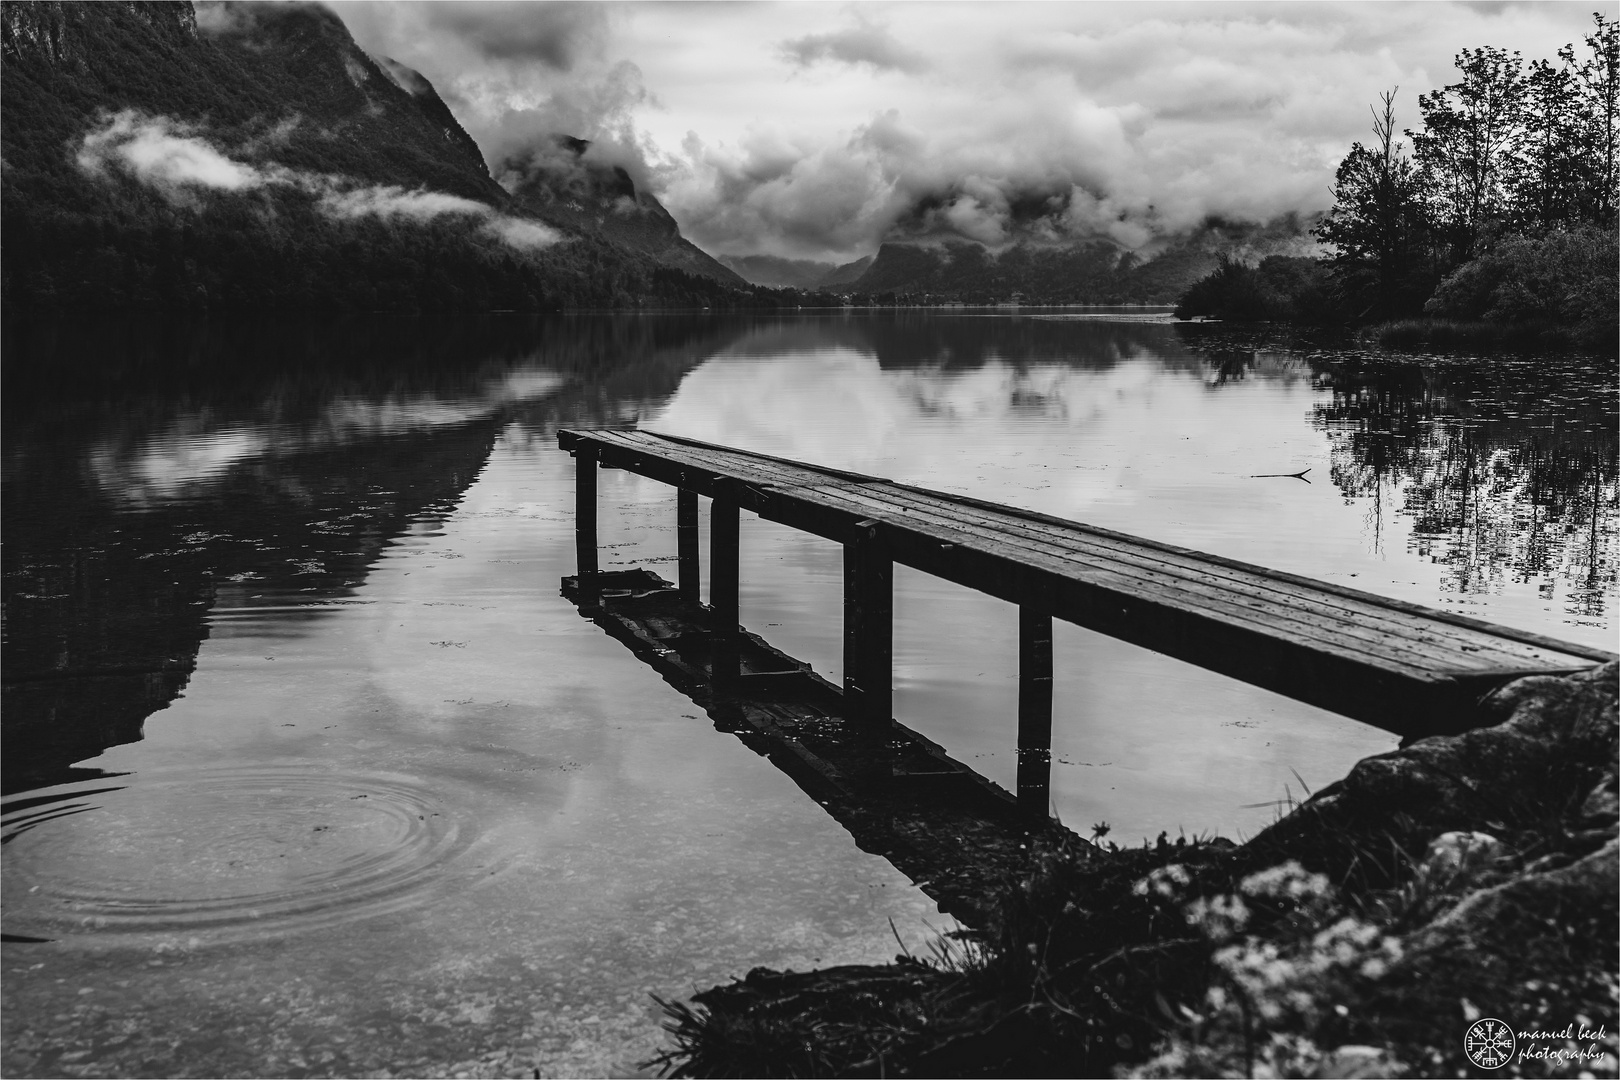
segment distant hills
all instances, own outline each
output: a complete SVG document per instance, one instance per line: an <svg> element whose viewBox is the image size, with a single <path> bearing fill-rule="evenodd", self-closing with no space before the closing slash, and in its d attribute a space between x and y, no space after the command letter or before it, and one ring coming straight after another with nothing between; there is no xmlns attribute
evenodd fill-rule
<svg viewBox="0 0 1620 1080"><path fill-rule="evenodd" d="M720 256L719 261L749 282L762 286L811 290L828 289L850 285L857 281L874 260L872 255L844 264L823 261L787 259L768 255Z"/></svg>
<svg viewBox="0 0 1620 1080"><path fill-rule="evenodd" d="M891 302L989 304L1015 300L1027 304L1172 304L1195 282L1212 272L1222 254L1253 262L1270 255L1315 255L1315 245L1307 233L1311 222L1285 216L1267 224L1210 220L1145 257L1103 239L1066 245L1022 242L997 250L956 237L893 241L882 244L877 254L847 264L783 259L769 256L721 257L720 261L750 282L764 286L812 289Z"/></svg>
<svg viewBox="0 0 1620 1080"><path fill-rule="evenodd" d="M884 243L868 267L844 288L914 302L993 303L1012 300L1030 304L1174 303L1192 283L1212 272L1222 253L1250 260L1273 254L1315 254L1304 221L1288 216L1265 225L1211 220L1145 258L1104 240L1065 245L1019 242L998 252L964 240Z"/></svg>
<svg viewBox="0 0 1620 1080"><path fill-rule="evenodd" d="M625 170L599 158L588 142L561 134L490 166L426 77L389 57L367 55L333 12L313 4L13 3L0 4L0 297L11 310L146 310L531 311L586 307L717 306L855 302L1172 303L1225 252L1249 256L1304 253L1306 223L1290 218L1264 226L1211 221L1144 258L1101 240L1065 246L1024 242L997 251L954 237L905 237L846 265L759 255L714 259L685 239L668 211Z"/></svg>

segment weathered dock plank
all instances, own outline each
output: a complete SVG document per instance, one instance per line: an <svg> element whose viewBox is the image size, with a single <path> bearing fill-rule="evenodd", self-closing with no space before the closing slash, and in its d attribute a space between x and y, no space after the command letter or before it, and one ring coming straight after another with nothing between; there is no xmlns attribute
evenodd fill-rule
<svg viewBox="0 0 1620 1080"><path fill-rule="evenodd" d="M595 465L628 469L715 500L718 523L739 509L846 544L847 705L852 713L887 714L889 600L883 567L898 562L1018 604L1030 641L1021 651L1032 680L1041 679L1039 617L1069 621L1410 737L1461 730L1473 723L1473 706L1483 694L1519 676L1575 672L1615 658L1607 652L1241 562L977 499L671 436L637 431L563 431L558 440L588 472ZM1039 690L1020 681L1032 729L1039 726ZM734 582L728 579L715 605L734 618ZM716 547L715 576L735 572L735 552L728 546L723 567ZM581 577L596 569L585 557L581 538Z"/></svg>
<svg viewBox="0 0 1620 1080"><path fill-rule="evenodd" d="M1329 585L1086 526L1003 507L986 508L975 500L925 491L883 481L864 480L858 490L848 482L811 484L814 467L772 468L774 461L749 454L745 462L728 464L723 453L703 459L708 467L745 469L757 482L788 487L809 487L854 514L896 511L912 522L932 522L946 529L973 531L975 526L987 526L989 540L1029 540L1031 547L1103 569L1142 570L1149 581L1168 580L1171 589L1198 589L1214 597L1222 587L1242 594L1238 601L1260 609L1279 608L1312 635L1334 633L1356 635L1385 646L1385 654L1425 653L1466 669L1489 671L1538 664L1563 645L1470 620L1452 621L1448 613L1416 608L1397 601L1339 590ZM1321 617L1321 623L1295 617L1300 613Z"/></svg>

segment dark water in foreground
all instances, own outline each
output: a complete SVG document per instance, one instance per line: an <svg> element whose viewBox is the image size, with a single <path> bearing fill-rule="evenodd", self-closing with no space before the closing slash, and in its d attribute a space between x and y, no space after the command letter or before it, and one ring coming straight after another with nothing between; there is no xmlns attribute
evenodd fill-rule
<svg viewBox="0 0 1620 1080"><path fill-rule="evenodd" d="M1608 362L1373 358L1268 348L1154 324L1019 316L830 315L785 319L701 315L275 327L13 329L5 350L5 932L53 941L3 947L6 1073L88 1075L625 1073L661 1045L648 992L677 997L748 970L879 960L942 923L931 902L881 859L864 853L792 783L707 719L557 595L571 569L572 461L555 449L557 427L635 425L964 492L1613 649L1617 546L1614 374ZM1393 740L1380 732L1068 626L1058 628L1053 809L1078 832L1104 820L1127 843L1163 830L1242 835ZM1015 613L1010 606L904 570L897 571L896 714L999 783L1013 783ZM836 680L840 673L841 554L835 545L744 516L743 622ZM674 502L668 488L622 472L601 476L604 565L646 565L673 576Z"/></svg>

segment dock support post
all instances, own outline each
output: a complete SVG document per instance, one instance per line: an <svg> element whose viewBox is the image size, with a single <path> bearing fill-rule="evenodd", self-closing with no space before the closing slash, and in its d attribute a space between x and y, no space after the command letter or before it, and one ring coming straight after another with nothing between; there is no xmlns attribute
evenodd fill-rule
<svg viewBox="0 0 1620 1080"><path fill-rule="evenodd" d="M698 498L695 492L682 487L678 489L677 522L677 534L678 588L682 599L695 603L700 600L700 573L698 517Z"/></svg>
<svg viewBox="0 0 1620 1080"><path fill-rule="evenodd" d="M739 595L740 556L739 507L736 502L717 494L711 505L711 569L710 602L715 637L711 676L715 682L736 678L739 674L738 639L740 628Z"/></svg>
<svg viewBox="0 0 1620 1080"><path fill-rule="evenodd" d="M844 709L846 718L872 727L887 726L892 717L893 585L893 563L873 521L864 521L856 526L856 534L844 543Z"/></svg>
<svg viewBox="0 0 1620 1080"><path fill-rule="evenodd" d="M1036 814L1047 814L1050 804L1050 754L1052 723L1053 624L1051 616L1026 605L1019 605L1019 672L1017 797L1021 807Z"/></svg>
<svg viewBox="0 0 1620 1080"><path fill-rule="evenodd" d="M739 569L740 551L739 528L739 508L736 502L718 496L713 499L711 509L711 573L710 600L716 632L734 633L740 625L739 602Z"/></svg>
<svg viewBox="0 0 1620 1080"><path fill-rule="evenodd" d="M575 530L578 596L582 607L594 607L599 603L600 591L598 568L596 501L598 455L594 448L581 446L575 451L576 481Z"/></svg>

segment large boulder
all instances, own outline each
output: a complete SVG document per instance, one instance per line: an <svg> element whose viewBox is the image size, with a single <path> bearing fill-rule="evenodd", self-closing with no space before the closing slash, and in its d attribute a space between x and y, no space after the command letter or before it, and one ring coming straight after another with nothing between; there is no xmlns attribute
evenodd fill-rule
<svg viewBox="0 0 1620 1080"><path fill-rule="evenodd" d="M1451 831L1483 831L1522 849L1551 829L1589 851L1614 835L1616 819L1617 686L1620 664L1612 663L1569 677L1536 676L1518 680L1497 691L1481 705L1488 725L1454 736L1426 738L1386 754L1363 759L1343 780L1332 784L1242 848L1248 862L1273 862L1292 857L1329 872L1370 874L1375 883L1384 883L1400 872L1398 864L1419 859L1436 837Z"/></svg>

